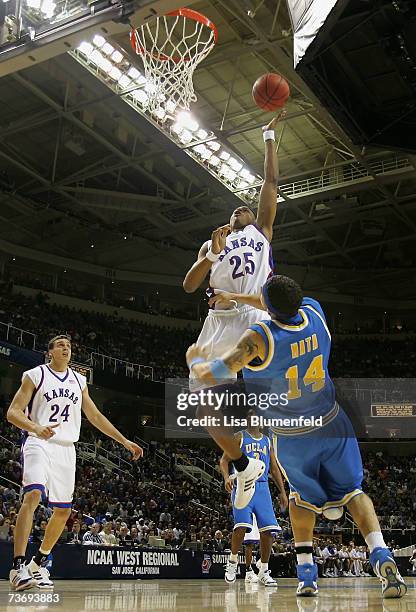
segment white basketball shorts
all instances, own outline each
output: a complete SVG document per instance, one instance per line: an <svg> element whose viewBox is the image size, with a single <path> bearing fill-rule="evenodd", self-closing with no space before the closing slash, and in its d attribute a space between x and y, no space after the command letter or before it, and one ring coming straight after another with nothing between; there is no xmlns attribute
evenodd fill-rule
<svg viewBox="0 0 416 612"><path fill-rule="evenodd" d="M73 442L65 444L37 438L33 436L28 436L23 445L22 451L23 471L23 487L24 493L36 489L40 490L44 498L48 498L51 507L71 508L75 484L76 452Z"/></svg>
<svg viewBox="0 0 416 612"><path fill-rule="evenodd" d="M245 306L238 309L226 310L210 310L205 321L197 342L199 346L207 348L210 360L222 357L224 353L236 345L245 331L252 325L258 321L269 320L270 318L269 314L265 311L254 308L250 306Z"/></svg>
<svg viewBox="0 0 416 612"><path fill-rule="evenodd" d="M252 526L251 531L246 531L243 542L247 544L260 541L260 535L257 523L256 517L253 513L252 516Z"/></svg>

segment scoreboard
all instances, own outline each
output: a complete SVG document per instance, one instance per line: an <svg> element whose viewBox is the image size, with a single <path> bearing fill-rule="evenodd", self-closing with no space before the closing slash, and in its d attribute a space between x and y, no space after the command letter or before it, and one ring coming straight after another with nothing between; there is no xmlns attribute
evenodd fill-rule
<svg viewBox="0 0 416 612"><path fill-rule="evenodd" d="M81 374L86 377L87 383L88 384L92 384L93 382L93 367L82 364L71 362L70 367L75 371Z"/></svg>

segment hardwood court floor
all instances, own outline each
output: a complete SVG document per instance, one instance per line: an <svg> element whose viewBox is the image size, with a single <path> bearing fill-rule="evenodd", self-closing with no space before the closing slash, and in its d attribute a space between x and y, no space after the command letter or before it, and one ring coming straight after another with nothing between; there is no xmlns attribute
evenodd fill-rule
<svg viewBox="0 0 416 612"><path fill-rule="evenodd" d="M89 581L56 581L54 591L49 593L59 597L59 603L36 602L34 605L27 602L10 602L8 581L0 581L0 612L22 612L26 610L49 610L59 612L115 611L119 610L128 611L139 610L149 612L171 611L192 612L266 612L277 610L309 612L360 612L364 610L386 612L416 612L416 578L407 578L409 592L402 600L381 600L379 581L372 578L341 578L339 579L320 579L320 595L316 598L296 598L295 593L296 581L292 579L279 579L279 588L266 588L259 585L246 584L240 579L232 586L220 580L207 580ZM19 593L36 598L49 592L32 589Z"/></svg>

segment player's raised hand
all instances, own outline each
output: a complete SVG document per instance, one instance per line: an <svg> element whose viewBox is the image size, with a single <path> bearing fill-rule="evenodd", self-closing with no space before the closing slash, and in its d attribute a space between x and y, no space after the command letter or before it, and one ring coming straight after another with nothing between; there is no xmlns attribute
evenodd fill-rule
<svg viewBox="0 0 416 612"><path fill-rule="evenodd" d="M55 433L54 429L60 425L60 423L58 423L50 426L36 425L34 432L37 437L41 439L47 440L51 438L51 437L55 435Z"/></svg>
<svg viewBox="0 0 416 612"><path fill-rule="evenodd" d="M210 307L216 305L220 308L224 308L237 307L237 303L236 296L234 293L223 291L216 291L214 296L211 297L208 302Z"/></svg>
<svg viewBox="0 0 416 612"><path fill-rule="evenodd" d="M263 132L270 130L274 130L278 121L282 119L286 116L287 112L284 108L279 114L272 118L268 125L262 127Z"/></svg>
<svg viewBox="0 0 416 612"><path fill-rule="evenodd" d="M130 440L126 440L124 444L124 447L132 453L132 460L135 461L142 457L143 455L143 448L138 445Z"/></svg>
<svg viewBox="0 0 416 612"><path fill-rule="evenodd" d="M223 249L225 248L226 244L226 236L230 233L231 229L229 224L220 227L213 231L211 237L212 244L211 245L211 249L214 254L220 254Z"/></svg>

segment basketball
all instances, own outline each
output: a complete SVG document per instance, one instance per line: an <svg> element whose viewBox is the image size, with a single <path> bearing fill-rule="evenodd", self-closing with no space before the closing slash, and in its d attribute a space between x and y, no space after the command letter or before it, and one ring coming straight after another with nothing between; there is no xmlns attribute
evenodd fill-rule
<svg viewBox="0 0 416 612"><path fill-rule="evenodd" d="M288 83L282 75L275 73L268 73L259 77L255 82L253 86L252 93L253 99L255 103L259 108L270 111L274 111L279 108L284 106L290 94L290 91Z"/></svg>

